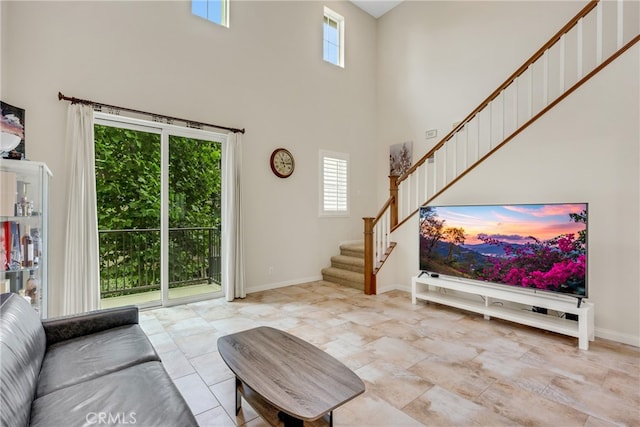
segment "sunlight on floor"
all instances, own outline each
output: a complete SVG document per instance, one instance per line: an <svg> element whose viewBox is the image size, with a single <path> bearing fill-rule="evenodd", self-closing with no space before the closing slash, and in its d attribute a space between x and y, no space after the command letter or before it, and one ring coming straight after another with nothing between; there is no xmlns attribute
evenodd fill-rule
<svg viewBox="0 0 640 427"><path fill-rule="evenodd" d="M101 298L101 309L107 308L118 307L128 305L138 305L160 301L160 290L115 297ZM178 288L169 289L169 298L173 299L192 296L221 291L221 286L217 284L198 284L196 285L186 286Z"/></svg>

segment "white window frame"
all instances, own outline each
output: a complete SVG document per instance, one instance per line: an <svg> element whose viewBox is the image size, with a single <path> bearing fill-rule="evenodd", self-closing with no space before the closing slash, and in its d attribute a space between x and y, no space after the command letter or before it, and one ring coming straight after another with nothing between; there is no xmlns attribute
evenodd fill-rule
<svg viewBox="0 0 640 427"><path fill-rule="evenodd" d="M161 234L160 238L161 246L160 256L161 270L161 292L160 305L169 306L210 299L213 294L205 294L181 298L169 298L169 246L169 207L168 203L169 197L169 136L176 136L222 143L222 162L224 162L225 150L227 135L218 132L185 127L130 117L94 111L94 124L160 134L161 166L161 195L160 224ZM141 308L156 306L155 302L139 304ZM221 296L214 293L214 297ZM224 240L221 246L224 247ZM223 180L222 185L226 185ZM222 239L226 239L223 234Z"/></svg>
<svg viewBox="0 0 640 427"><path fill-rule="evenodd" d="M344 45L345 33L345 22L344 17L332 10L325 6L324 8L323 25L323 58L325 61L340 67L344 69L345 63L344 59L345 55L345 49ZM325 19L331 20L337 23L338 35L338 63L335 63L329 60L325 59L325 46L327 41L324 36L324 24Z"/></svg>
<svg viewBox="0 0 640 427"><path fill-rule="evenodd" d="M209 4L206 5L207 9L207 17L195 13L193 10L193 4L197 2L200 3L209 3L205 0L204 1L200 0L192 0L191 4L192 6L192 14L201 18L206 19L210 22L214 23L223 27L228 28L229 26L229 12L230 0L219 0L221 4L221 22L217 22L217 21L210 18L208 12Z"/></svg>
<svg viewBox="0 0 640 427"><path fill-rule="evenodd" d="M350 214L350 157L348 153L344 153L324 150L319 150L319 216L324 217L348 217ZM325 159L331 159L339 162L343 162L346 169L343 175L338 177L332 182L325 182ZM325 192L332 191L336 193L336 198L334 206L325 206ZM339 189L332 188L340 185L339 181L343 181L344 185ZM341 202L345 204L345 208L341 210L338 206ZM339 194L342 193L345 195L341 198Z"/></svg>

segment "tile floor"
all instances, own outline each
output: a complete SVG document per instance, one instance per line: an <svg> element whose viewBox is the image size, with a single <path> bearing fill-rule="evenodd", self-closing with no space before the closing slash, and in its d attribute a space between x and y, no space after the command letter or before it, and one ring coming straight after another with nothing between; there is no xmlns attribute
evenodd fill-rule
<svg viewBox="0 0 640 427"><path fill-rule="evenodd" d="M268 426L246 403L238 418L234 414L234 377L217 353L216 339L223 335L262 325L283 329L325 350L354 370L365 381L367 392L334 411L334 425L339 426L574 426L599 427L619 425L640 426L640 349L600 339L592 342L588 351L578 350L576 339L496 320L485 321L481 316L446 307L420 302L414 307L407 292L395 291L376 296L365 296L360 291L321 281L251 294L230 304L221 299L140 312L140 323L160 355L166 368L187 401L201 426Z"/></svg>

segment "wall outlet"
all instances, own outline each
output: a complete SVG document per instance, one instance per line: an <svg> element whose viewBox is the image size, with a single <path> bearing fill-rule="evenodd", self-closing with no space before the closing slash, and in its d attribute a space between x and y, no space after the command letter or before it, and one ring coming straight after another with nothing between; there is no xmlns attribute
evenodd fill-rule
<svg viewBox="0 0 640 427"><path fill-rule="evenodd" d="M437 135L437 129L430 129L425 132L425 138L428 139L435 138Z"/></svg>

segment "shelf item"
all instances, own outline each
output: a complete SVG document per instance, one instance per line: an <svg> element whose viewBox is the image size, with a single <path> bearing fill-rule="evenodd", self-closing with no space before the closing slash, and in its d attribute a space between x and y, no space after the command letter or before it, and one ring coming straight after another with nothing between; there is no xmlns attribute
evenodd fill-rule
<svg viewBox="0 0 640 427"><path fill-rule="evenodd" d="M496 285L455 278L423 276L412 277L412 303L416 304L418 300L428 301L482 314L488 320L493 317L518 323L578 338L579 349L588 350L589 342L594 340L594 304L576 299L577 298L545 293L537 293L530 289L514 289ZM533 307L565 313L565 318L531 311ZM577 316L577 321L566 318L566 314Z"/></svg>
<svg viewBox="0 0 640 427"><path fill-rule="evenodd" d="M16 160L0 159L0 293L13 292L22 295L43 318L47 318L48 258L48 202L49 181L52 175L48 167L43 163L24 160Z"/></svg>

